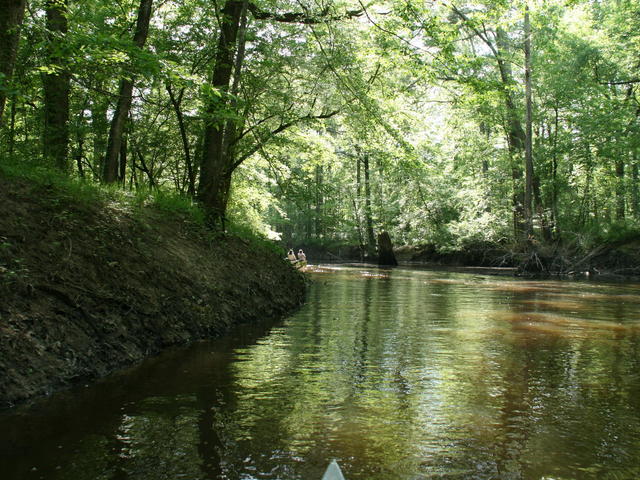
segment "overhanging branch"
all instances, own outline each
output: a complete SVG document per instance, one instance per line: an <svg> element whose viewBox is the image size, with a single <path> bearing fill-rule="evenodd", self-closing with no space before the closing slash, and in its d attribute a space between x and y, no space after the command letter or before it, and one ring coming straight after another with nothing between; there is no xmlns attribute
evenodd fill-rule
<svg viewBox="0 0 640 480"><path fill-rule="evenodd" d="M278 127L271 131L265 138L261 139L256 136L256 144L236 160L231 167L230 172L232 172L248 158L262 148L272 137L297 124L312 121L326 119L330 118L340 113L340 109L329 112L323 113L316 115L309 114L295 119L285 123L281 123Z"/></svg>
<svg viewBox="0 0 640 480"><path fill-rule="evenodd" d="M271 20L284 23L315 24L324 23L330 21L336 21L349 19L363 15L363 10L347 10L344 14L336 15L337 14L330 15L328 7L316 14L311 14L304 12L297 12L275 13L263 10L253 3L249 3L248 8L252 13L255 19L262 20Z"/></svg>

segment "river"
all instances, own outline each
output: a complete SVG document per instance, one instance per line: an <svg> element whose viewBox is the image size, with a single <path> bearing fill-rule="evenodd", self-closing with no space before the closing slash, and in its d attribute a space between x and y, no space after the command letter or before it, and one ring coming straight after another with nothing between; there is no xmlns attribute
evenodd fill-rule
<svg viewBox="0 0 640 480"><path fill-rule="evenodd" d="M79 387L0 414L0 477L5 480L238 479L319 480L330 459L338 460L348 480L365 479L640 479L640 284L525 280L493 275L401 268L386 270L363 266L325 266L312 272L307 304L296 314L276 324L242 326L222 340L201 342L186 348L172 350L90 386Z"/></svg>

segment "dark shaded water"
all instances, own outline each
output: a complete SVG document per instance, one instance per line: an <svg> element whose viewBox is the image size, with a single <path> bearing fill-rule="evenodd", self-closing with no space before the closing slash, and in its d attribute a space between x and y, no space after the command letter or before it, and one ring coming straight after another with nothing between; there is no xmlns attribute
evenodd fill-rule
<svg viewBox="0 0 640 480"><path fill-rule="evenodd" d="M172 351L94 386L60 394L38 404L0 415L0 479L14 479L319 479L331 458L338 459L348 479L640 479L640 285L525 281L500 277L406 269L385 270L340 267L315 272L307 304L300 312L278 325L245 327L226 340L200 343L188 349Z"/></svg>

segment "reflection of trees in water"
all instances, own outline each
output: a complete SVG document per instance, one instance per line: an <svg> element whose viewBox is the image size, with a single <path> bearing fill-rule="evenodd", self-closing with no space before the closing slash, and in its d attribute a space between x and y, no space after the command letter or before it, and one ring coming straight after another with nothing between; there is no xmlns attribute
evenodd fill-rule
<svg viewBox="0 0 640 480"><path fill-rule="evenodd" d="M198 413L195 398L190 397L177 396L173 398L165 397L150 397L136 406L136 411L121 416L121 422L114 439L117 446L111 453L111 461L108 470L113 474L110 478L145 479L154 478L178 478L182 476L195 479L203 478L200 453L198 447ZM71 471L67 469L65 478L72 478ZM76 478L86 478L82 476Z"/></svg>
<svg viewBox="0 0 640 480"><path fill-rule="evenodd" d="M572 477L599 478L608 470L633 479L638 466L633 456L640 446L640 337L630 321L611 322L601 312L620 318L637 318L640 302L600 306L592 319L581 309L572 313L580 291L555 291L540 284L506 285L491 279L426 272L408 273L399 269L380 275L352 275L349 271L322 278L311 287L307 305L282 326L243 335L243 339L163 362L131 378L130 403L101 426L102 435L87 435L94 429L78 429L84 440L72 455L65 451L64 470L57 472L54 463L40 471L52 478L158 478L185 474L192 478L319 478L330 458L339 458L350 480L416 478L510 478ZM589 288L589 306L612 301L612 291Z"/></svg>
<svg viewBox="0 0 640 480"><path fill-rule="evenodd" d="M513 330L506 332L505 343L500 359L500 368L503 374L501 421L497 429L497 466L502 475L511 478L537 478L556 475L572 477L579 471L581 478L598 478L615 471L624 472L630 460L628 449L639 432L637 404L630 412L629 394L639 388L629 367L634 361L632 351L637 348L637 338L629 342L633 330L605 322L597 315L594 321L582 318L569 318L553 313L528 313L532 303L548 305L543 302L532 302L529 296L517 295L512 301L510 310L521 314L508 319ZM622 478L635 478L627 473L622 473Z"/></svg>

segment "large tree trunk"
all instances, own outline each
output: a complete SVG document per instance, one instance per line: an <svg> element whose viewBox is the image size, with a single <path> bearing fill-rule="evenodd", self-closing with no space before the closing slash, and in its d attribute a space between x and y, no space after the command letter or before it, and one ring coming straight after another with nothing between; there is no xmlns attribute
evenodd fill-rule
<svg viewBox="0 0 640 480"><path fill-rule="evenodd" d="M398 264L395 255L393 251L393 247L390 236L385 230L378 235L378 264L382 266L397 266Z"/></svg>
<svg viewBox="0 0 640 480"><path fill-rule="evenodd" d="M201 161L198 191L198 198L206 210L208 223L212 226L221 226L224 230L224 222L233 171L234 158L229 148L232 141L231 134L227 129L233 129L232 122L228 122L220 118L220 114L229 104L229 90L235 64L237 74L238 66L234 60L239 29L243 18L246 14L246 3L234 0L227 0L221 12L221 25L211 83L212 87L222 94L220 96L212 95L208 98L206 109L206 120L204 135L204 146Z"/></svg>
<svg viewBox="0 0 640 480"><path fill-rule="evenodd" d="M63 43L68 29L67 14L67 0L48 0L46 4L46 21L48 37L48 60L53 71L43 74L44 100L44 129L43 140L44 156L47 161L58 168L66 171L68 167L69 124L69 108L70 76L64 65L64 60L61 56L64 50Z"/></svg>
<svg viewBox="0 0 640 480"><path fill-rule="evenodd" d="M113 183L118 181L119 165L119 157L121 150L125 125L128 117L132 101L133 85L133 80L124 78L121 82L117 104L115 113L111 123L104 164L103 175L103 181L107 183ZM141 0L138 11L136 27L133 42L136 47L142 49L147 39L152 8L152 0Z"/></svg>
<svg viewBox="0 0 640 480"><path fill-rule="evenodd" d="M18 48L20 29L23 20L26 2L25 0L0 0L0 125L2 125L2 120L4 108L6 100L6 87L12 79L14 65Z"/></svg>

